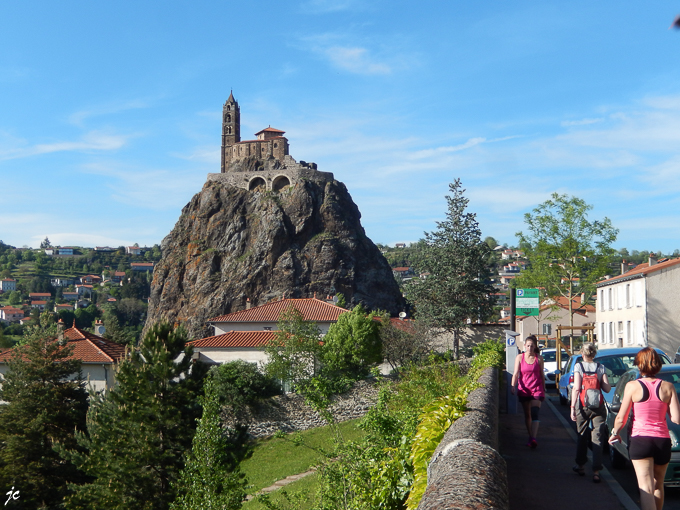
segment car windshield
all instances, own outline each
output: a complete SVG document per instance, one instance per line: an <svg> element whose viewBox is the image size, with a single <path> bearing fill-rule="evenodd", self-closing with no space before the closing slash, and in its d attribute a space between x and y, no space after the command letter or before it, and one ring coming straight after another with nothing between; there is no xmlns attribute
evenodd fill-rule
<svg viewBox="0 0 680 510"><path fill-rule="evenodd" d="M616 386L621 376L627 371L629 367L624 358L627 357L615 356L605 356L603 357L598 357L595 361L604 365L609 382L612 387Z"/></svg>
<svg viewBox="0 0 680 510"><path fill-rule="evenodd" d="M675 386L676 392L680 392L680 372L665 372L663 373L658 373L657 377L665 381L671 382Z"/></svg>
<svg viewBox="0 0 680 510"><path fill-rule="evenodd" d="M556 352L558 352L554 349L549 349L551 350L546 350L541 352L541 354L544 360L544 362L556 362ZM562 362L564 363L567 358L568 355L566 351L562 350Z"/></svg>

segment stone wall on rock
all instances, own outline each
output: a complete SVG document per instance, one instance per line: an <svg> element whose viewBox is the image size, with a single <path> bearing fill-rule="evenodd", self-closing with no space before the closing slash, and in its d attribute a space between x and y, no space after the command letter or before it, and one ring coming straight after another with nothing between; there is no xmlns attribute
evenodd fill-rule
<svg viewBox="0 0 680 510"><path fill-rule="evenodd" d="M312 408L304 402L304 396L290 393L273 397L257 404L238 417L239 423L248 425L248 433L255 438L269 437L279 431L290 433L327 425L326 421ZM363 417L370 408L377 402L378 390L375 380L358 381L347 393L333 397L330 411L336 421L340 422ZM236 424L234 417L224 416L224 425L232 427Z"/></svg>

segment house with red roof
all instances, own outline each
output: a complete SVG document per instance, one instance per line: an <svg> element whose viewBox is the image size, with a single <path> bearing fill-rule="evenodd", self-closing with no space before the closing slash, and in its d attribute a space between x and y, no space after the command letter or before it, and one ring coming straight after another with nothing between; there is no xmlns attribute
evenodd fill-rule
<svg viewBox="0 0 680 510"><path fill-rule="evenodd" d="M321 335L325 335L332 324L336 322L341 314L348 311L326 301L320 300L315 297L300 299L282 299L251 308L248 300L247 309L212 318L208 322L214 329L214 336L196 340L192 342L197 359L207 363L222 363L239 359L255 363L263 363L267 359L262 347L275 338L275 333L280 316L291 307L298 309L305 320L315 322L319 328Z"/></svg>
<svg viewBox="0 0 680 510"><path fill-rule="evenodd" d="M125 355L125 346L115 343L95 334L80 329L74 326L64 330L61 322L60 327L61 331L59 335L69 345L73 346L73 357L82 361L82 373L88 387L92 390L99 392L111 387L115 384L115 366ZM0 376L4 376L8 369L7 361L11 358L14 349L8 349L0 352ZM102 326L99 322L96 326Z"/></svg>
<svg viewBox="0 0 680 510"><path fill-rule="evenodd" d="M673 358L680 345L680 300L678 296L680 289L680 258L658 260L652 253L647 262L630 269L627 264L622 264L622 274L602 280L597 285L597 317L596 332L599 349L632 346L649 346L661 349Z"/></svg>
<svg viewBox="0 0 680 510"><path fill-rule="evenodd" d="M0 320L8 323L19 322L24 318L24 312L22 309L9 306L4 307L0 308Z"/></svg>
<svg viewBox="0 0 680 510"><path fill-rule="evenodd" d="M130 264L132 271L139 271L152 272L154 268L154 263L152 262L134 262Z"/></svg>

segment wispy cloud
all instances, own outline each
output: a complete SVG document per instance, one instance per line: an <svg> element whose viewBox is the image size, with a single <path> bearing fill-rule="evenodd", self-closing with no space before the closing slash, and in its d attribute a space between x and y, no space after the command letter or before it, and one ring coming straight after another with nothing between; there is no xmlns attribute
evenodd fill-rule
<svg viewBox="0 0 680 510"><path fill-rule="evenodd" d="M389 64L377 61L371 56L366 48L358 47L349 47L334 46L321 50L335 66L355 74L364 74L368 75L377 74L389 74L393 71Z"/></svg>
<svg viewBox="0 0 680 510"><path fill-rule="evenodd" d="M74 125L81 127L83 126L86 120L95 116L110 115L130 110L146 108L148 107L148 101L139 99L134 100L108 104L89 109L76 112L69 116L69 122Z"/></svg>
<svg viewBox="0 0 680 510"><path fill-rule="evenodd" d="M565 121L561 122L561 126L565 127L576 126L581 126L594 124L599 123L605 120L602 118L587 118L585 119L569 121Z"/></svg>
<svg viewBox="0 0 680 510"><path fill-rule="evenodd" d="M170 155L177 158L190 161L197 161L213 165L217 168L220 163L220 149L213 145L194 147L192 151L188 154L175 152L171 152Z"/></svg>
<svg viewBox="0 0 680 510"><path fill-rule="evenodd" d="M309 0L302 2L301 7L303 11L313 13L332 13L342 11L364 9L366 6L364 0Z"/></svg>
<svg viewBox="0 0 680 510"><path fill-rule="evenodd" d="M60 152L90 152L111 151L119 149L125 145L130 135L117 135L109 134L97 131L90 131L81 137L81 139L76 141L65 141L43 144L27 145L25 141L9 146L0 146L0 160L6 160L31 157L42 154ZM17 147L17 145L23 145L23 147Z"/></svg>

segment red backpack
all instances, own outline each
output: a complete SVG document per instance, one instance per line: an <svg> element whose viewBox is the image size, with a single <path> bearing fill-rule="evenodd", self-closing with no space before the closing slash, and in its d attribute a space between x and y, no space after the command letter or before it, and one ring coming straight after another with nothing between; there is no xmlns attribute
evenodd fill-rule
<svg viewBox="0 0 680 510"><path fill-rule="evenodd" d="M582 378L580 396L580 401L583 408L586 409L596 410L601 406L604 401L601 390L600 380L599 379L597 373L600 364L596 362L596 369L592 372L585 371L583 364L579 362L582 373Z"/></svg>

